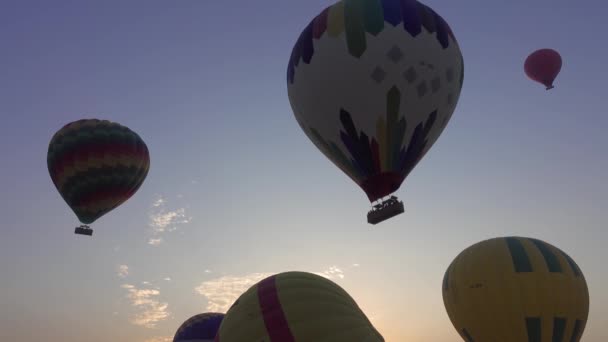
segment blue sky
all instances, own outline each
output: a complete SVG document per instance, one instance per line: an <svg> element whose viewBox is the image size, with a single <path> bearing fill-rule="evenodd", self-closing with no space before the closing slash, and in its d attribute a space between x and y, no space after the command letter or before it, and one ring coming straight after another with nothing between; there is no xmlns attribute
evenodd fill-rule
<svg viewBox="0 0 608 342"><path fill-rule="evenodd" d="M424 2L444 17L456 35L465 59L464 87L456 111L444 133L397 193L406 204L406 213L377 226L369 226L364 217L370 205L364 193L320 153L298 127L289 106L285 78L288 56L302 28L332 1L215 1L191 0L165 1L54 1L4 0L0 6L0 154L3 158L0 181L0 340L29 341L164 341L189 316L213 309L223 310L236 295L267 274L295 270L323 273L350 292L388 341L459 341L443 307L440 285L446 267L461 250L478 241L495 236L518 235L540 238L563 249L578 262L588 281L592 303L584 341L597 342L608 340L608 288L605 211L608 206L608 162L603 70L608 53L604 40L603 1L591 0L581 4L563 0L538 0L533 3L431 0ZM152 166L144 185L132 199L95 223L93 239L72 234L77 220L54 188L45 165L49 138L66 123L88 116L116 121L135 130L149 146ZM524 76L523 61L529 52L547 46L561 52L565 63L550 93Z"/></svg>

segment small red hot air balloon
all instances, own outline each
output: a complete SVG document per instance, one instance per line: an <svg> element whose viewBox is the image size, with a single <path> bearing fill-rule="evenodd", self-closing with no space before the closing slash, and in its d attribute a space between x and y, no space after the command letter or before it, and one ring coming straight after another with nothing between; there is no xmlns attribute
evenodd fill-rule
<svg viewBox="0 0 608 342"><path fill-rule="evenodd" d="M534 52L527 57L525 61L524 68L526 74L529 78L546 86L547 90L552 89L554 81L561 69L562 61L560 54L556 51L552 49L541 49Z"/></svg>

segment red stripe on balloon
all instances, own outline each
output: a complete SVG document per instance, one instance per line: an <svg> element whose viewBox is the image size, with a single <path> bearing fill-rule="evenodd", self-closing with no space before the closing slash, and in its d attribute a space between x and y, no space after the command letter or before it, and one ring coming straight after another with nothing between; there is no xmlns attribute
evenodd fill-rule
<svg viewBox="0 0 608 342"><path fill-rule="evenodd" d="M314 19L313 28L313 36L315 39L319 39L327 29L327 24L329 7L324 10Z"/></svg>
<svg viewBox="0 0 608 342"><path fill-rule="evenodd" d="M373 160L374 172L378 174L381 173L381 166L380 157L379 146L377 142L373 137L372 139L371 146L372 158Z"/></svg>
<svg viewBox="0 0 608 342"><path fill-rule="evenodd" d="M269 336L272 342L295 342L295 339L291 332L285 315L282 308L278 295L276 285L276 276L271 276L261 281L258 285L257 291L264 322Z"/></svg>
<svg viewBox="0 0 608 342"><path fill-rule="evenodd" d="M109 157L113 160L126 157L131 160L143 160L144 163L149 161L149 154L147 150L138 148L138 147L126 144L93 144L77 148L58 157L52 166L51 175L52 179L58 179L63 176L65 169L75 164L76 161L85 161L90 158L98 158Z"/></svg>

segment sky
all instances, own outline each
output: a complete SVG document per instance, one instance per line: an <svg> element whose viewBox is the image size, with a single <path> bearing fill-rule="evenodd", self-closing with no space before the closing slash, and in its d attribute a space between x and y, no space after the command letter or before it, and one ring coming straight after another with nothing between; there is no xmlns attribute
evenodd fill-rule
<svg viewBox="0 0 608 342"><path fill-rule="evenodd" d="M605 62L608 58L603 1L536 0L532 2L465 0L423 0L449 23L460 44L465 64L464 86L453 117L441 137L397 192L407 212L374 227L365 222L369 204L364 192L317 150L297 125L288 101L285 74L292 46L307 23L333 1L262 0L258 1L160 0L49 1L3 0L0 4L0 222L0 341L111 341L170 342L178 326L190 316L207 311L225 311L240 293L269 274L295 270L324 274L349 292L387 341L451 342L460 340L444 309L440 284L447 266L464 248L487 238L516 235L538 238L559 247L575 259L587 278L591 302L584 342L608 341L608 293L606 209L608 205L608 162L605 103ZM151 152L151 169L142 187L129 201L95 222L93 238L72 234L78 221L52 184L46 165L47 142L67 122L92 117L116 121L137 131ZM523 60L533 50L547 47L559 50L565 63L552 91L524 77Z"/></svg>

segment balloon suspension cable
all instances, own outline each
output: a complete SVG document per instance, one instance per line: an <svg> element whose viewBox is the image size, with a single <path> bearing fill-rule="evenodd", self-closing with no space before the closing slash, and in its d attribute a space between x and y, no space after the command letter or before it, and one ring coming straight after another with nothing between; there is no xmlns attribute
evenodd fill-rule
<svg viewBox="0 0 608 342"><path fill-rule="evenodd" d="M75 228L75 234L82 235L92 236L93 232L93 230L87 225L82 225L80 226Z"/></svg>
<svg viewBox="0 0 608 342"><path fill-rule="evenodd" d="M553 88L555 87L552 85L548 86L547 85L546 90L554 89Z"/></svg>
<svg viewBox="0 0 608 342"><path fill-rule="evenodd" d="M372 210L369 211L367 217L369 223L374 225L381 222L400 214L404 212L404 207L403 202L399 201L396 196L391 196L389 199L385 200L380 199L378 204L373 205Z"/></svg>

